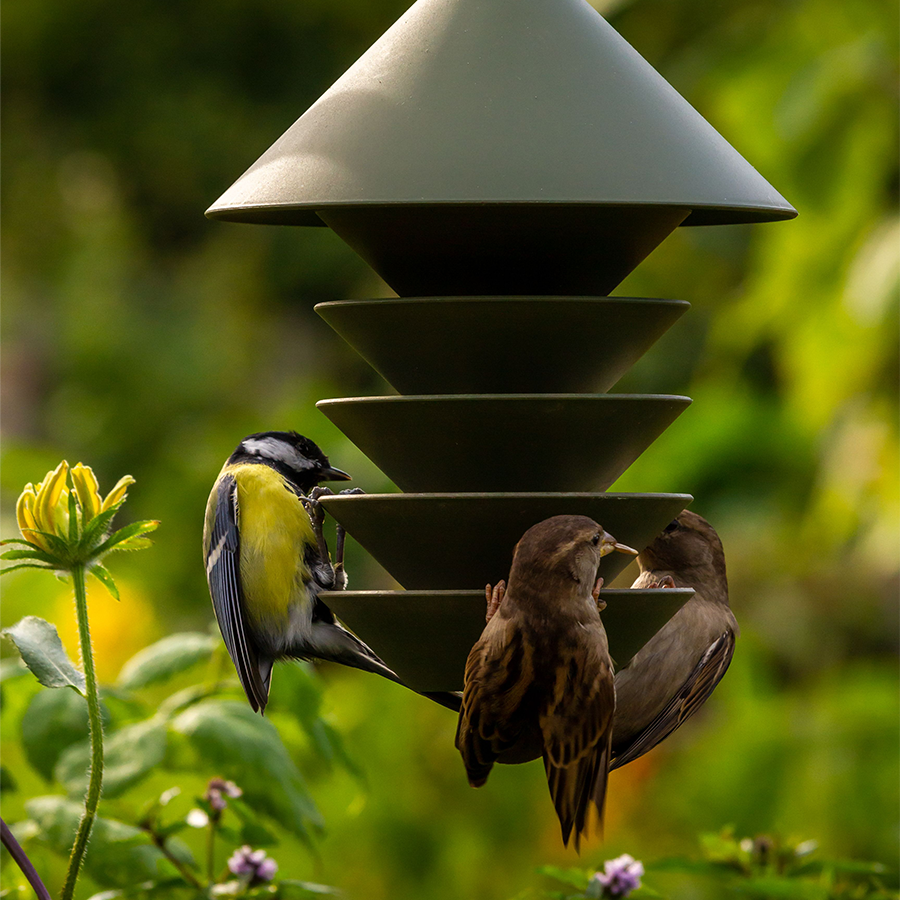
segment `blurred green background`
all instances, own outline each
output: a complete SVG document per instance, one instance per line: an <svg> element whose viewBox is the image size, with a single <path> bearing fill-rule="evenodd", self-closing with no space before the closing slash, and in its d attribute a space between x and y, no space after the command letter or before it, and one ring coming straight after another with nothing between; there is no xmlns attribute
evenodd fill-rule
<svg viewBox="0 0 900 900"><path fill-rule="evenodd" d="M877 859L896 867L898 840L898 304L898 10L889 0L624 0L596 4L615 26L801 213L792 223L678 230L615 293L688 299L694 307L615 389L690 394L695 403L614 487L619 490L692 492L695 509L716 524L726 548L734 607L743 630L733 667L703 714L660 749L612 776L605 839L590 841L580 860L587 865L626 852L643 859L695 850L697 833L733 824L740 835L766 831L818 840L825 856ZM123 601L91 600L100 677L111 679L134 651L172 630L206 628L212 617L198 549L204 503L220 465L244 434L292 427L312 437L369 492L390 487L382 475L313 407L318 398L384 393L385 385L312 311L318 301L391 295L389 289L329 230L229 225L207 221L202 212L403 12L406 0L197 0L193 3L9 0L3 4L3 534L12 534L14 497L63 458L92 464L106 490L124 472L136 477L125 515L163 520L152 552L116 561ZM298 849L278 859L284 875L332 882L357 898L509 898L537 883L536 866L579 863L560 843L540 764L499 769L480 792L470 790L453 746L454 716L380 679L326 666L325 716L341 731L367 780L315 766L306 774L328 825L316 858ZM55 621L71 647L74 616L65 586L30 572L5 579L2 625L33 612ZM389 579L350 541L349 568L356 588L388 587ZM12 798L3 816L16 820L22 799ZM684 884L678 897L708 896Z"/></svg>

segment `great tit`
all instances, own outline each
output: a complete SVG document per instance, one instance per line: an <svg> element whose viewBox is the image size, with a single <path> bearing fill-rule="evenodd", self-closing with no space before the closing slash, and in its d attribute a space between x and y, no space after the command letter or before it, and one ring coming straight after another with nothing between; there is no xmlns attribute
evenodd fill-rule
<svg viewBox="0 0 900 900"><path fill-rule="evenodd" d="M739 627L729 605L725 558L721 541L713 527L699 515L686 509L637 556L641 571L632 588L693 587L695 594L616 676L617 707L613 730L611 770L638 758L673 733L706 702L728 668L734 653Z"/></svg>
<svg viewBox="0 0 900 900"><path fill-rule="evenodd" d="M507 588L503 582L489 589L488 623L469 655L465 671L465 685L456 738L471 785L483 786L495 762L521 762L542 755L551 795L560 822L564 845L573 833L576 850L586 829L589 805L593 802L601 818L604 806L615 708L614 670L598 605L600 582L596 575L601 558L614 551L636 554L609 535L595 521L583 516L554 516L528 529L515 548Z"/></svg>
<svg viewBox="0 0 900 900"><path fill-rule="evenodd" d="M330 465L328 458L313 441L294 432L273 431L253 434L243 439L224 465L212 489L206 508L203 541L207 580L220 631L252 708L263 713L267 704L274 661L286 658L328 660L372 672L401 684L400 678L363 642L342 626L318 595L322 590L343 590L347 581L343 566L343 530L339 528L334 565L331 561L323 532L324 511L316 499L321 481L347 481L352 476ZM424 695L455 710L459 708L459 697L451 694Z"/></svg>

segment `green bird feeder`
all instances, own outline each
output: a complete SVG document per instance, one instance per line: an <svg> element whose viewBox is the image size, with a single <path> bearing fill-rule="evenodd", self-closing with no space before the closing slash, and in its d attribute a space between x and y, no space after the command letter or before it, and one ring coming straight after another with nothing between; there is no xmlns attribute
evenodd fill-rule
<svg viewBox="0 0 900 900"><path fill-rule="evenodd" d="M232 222L330 227L370 264L400 297L318 304L318 312L401 396L322 400L317 406L399 486L404 493L323 497L324 508L403 586L399 591L352 591L322 595L334 612L416 690L461 690L466 656L484 626L484 585L507 577L514 545L530 526L554 514L588 514L622 542L642 550L692 499L688 494L610 494L607 489L691 402L686 396L609 394L609 389L689 307L684 301L609 297L610 292L677 227L774 221L793 218L797 212L584 0L419 0L206 211L211 219ZM603 590L612 657L621 666L693 595L691 590ZM609 582L629 561L613 553L599 573Z"/></svg>

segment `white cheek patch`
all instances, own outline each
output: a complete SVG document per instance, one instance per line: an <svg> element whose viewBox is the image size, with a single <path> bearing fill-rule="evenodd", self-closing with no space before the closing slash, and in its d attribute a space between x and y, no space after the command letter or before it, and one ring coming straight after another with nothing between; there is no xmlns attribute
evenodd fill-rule
<svg viewBox="0 0 900 900"><path fill-rule="evenodd" d="M295 471L301 471L313 468L315 463L299 453L295 448L275 438L267 437L260 439L249 439L242 442L243 449L248 453L283 463Z"/></svg>

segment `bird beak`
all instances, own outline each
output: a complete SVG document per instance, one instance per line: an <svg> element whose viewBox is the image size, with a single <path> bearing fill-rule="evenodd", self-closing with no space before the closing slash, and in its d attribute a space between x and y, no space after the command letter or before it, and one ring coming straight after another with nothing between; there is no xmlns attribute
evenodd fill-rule
<svg viewBox="0 0 900 900"><path fill-rule="evenodd" d="M605 533L601 545L601 557L609 554L615 551L634 556L638 556L638 551L624 544L617 542L615 538L610 535Z"/></svg>
<svg viewBox="0 0 900 900"><path fill-rule="evenodd" d="M342 481L351 480L352 476L344 471L331 466L327 466L329 467L321 469L319 477L321 481Z"/></svg>

